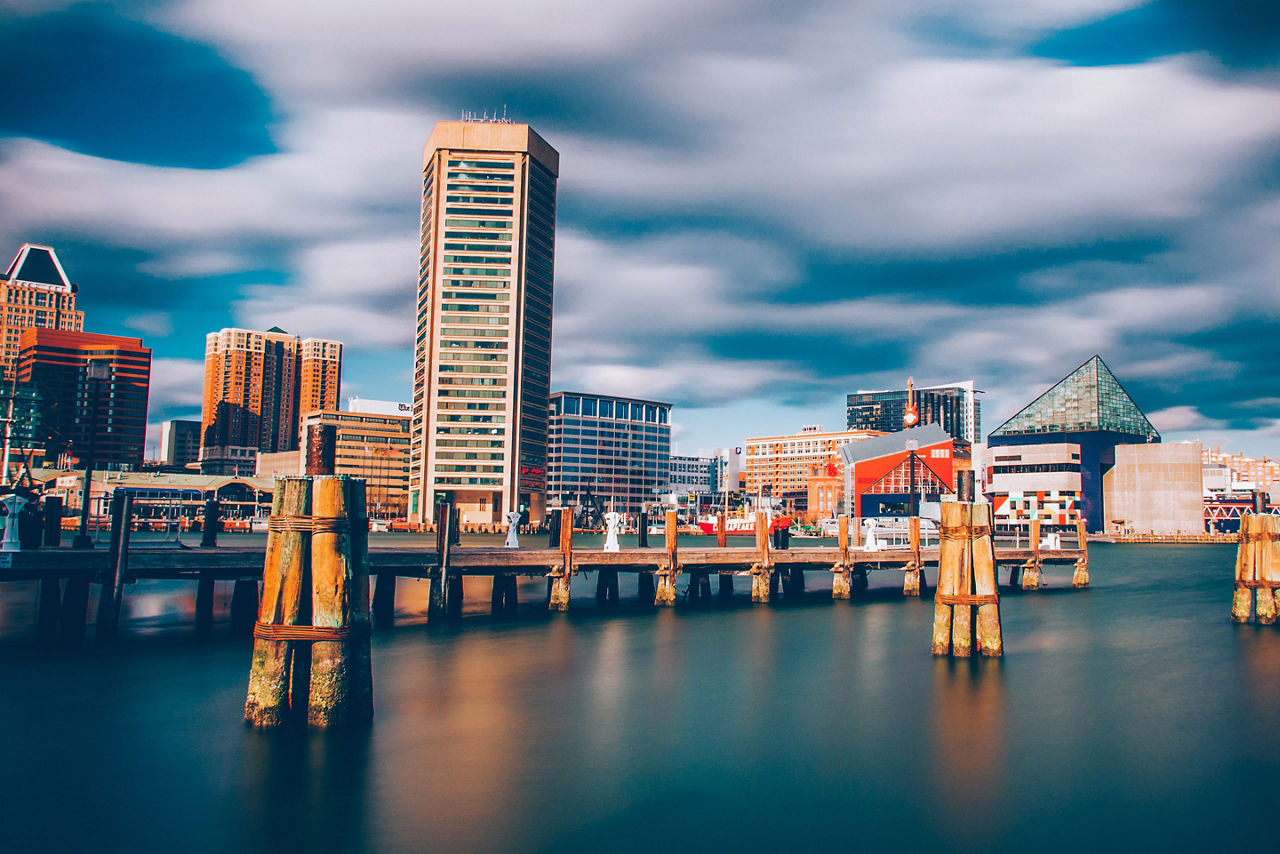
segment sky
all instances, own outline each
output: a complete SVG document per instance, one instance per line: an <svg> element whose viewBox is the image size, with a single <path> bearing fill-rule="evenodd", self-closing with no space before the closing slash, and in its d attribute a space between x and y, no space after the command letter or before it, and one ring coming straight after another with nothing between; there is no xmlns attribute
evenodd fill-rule
<svg viewBox="0 0 1280 854"><path fill-rule="evenodd" d="M391 0L140 0L113 3L7 0L0 10L6 57L0 98L0 253L14 253L24 241L53 245L79 292L87 331L140 336L153 350L149 443L165 419L199 417L205 333L232 325L344 341L344 396L410 400L422 147L435 122L486 111L531 124L560 154L552 387L671 401L677 451L690 454L814 424L842 430L848 392L973 379L982 390L984 434L1097 352L1168 441L1192 439L1257 456L1280 456L1280 239L1280 7L1266 0L832 0L494 0L481 4Z"/></svg>

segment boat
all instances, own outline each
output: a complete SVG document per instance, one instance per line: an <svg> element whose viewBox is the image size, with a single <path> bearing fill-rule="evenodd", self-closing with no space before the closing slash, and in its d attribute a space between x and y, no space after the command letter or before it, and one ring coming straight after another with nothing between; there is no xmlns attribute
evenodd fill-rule
<svg viewBox="0 0 1280 854"><path fill-rule="evenodd" d="M725 535L742 536L752 536L756 533L754 517L725 517ZM698 521L698 527L703 534L716 535L719 517L715 515L701 517ZM785 513L771 518L770 525L770 532L774 531L789 528L793 518Z"/></svg>

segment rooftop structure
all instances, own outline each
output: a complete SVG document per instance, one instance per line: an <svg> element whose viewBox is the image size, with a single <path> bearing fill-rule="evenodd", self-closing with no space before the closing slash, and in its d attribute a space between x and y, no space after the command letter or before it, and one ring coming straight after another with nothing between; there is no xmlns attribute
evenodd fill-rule
<svg viewBox="0 0 1280 854"><path fill-rule="evenodd" d="M74 309L78 287L69 281L54 248L25 242L0 278L0 379L12 379L16 373L21 334L24 329L40 328L77 332L83 329L83 313Z"/></svg>

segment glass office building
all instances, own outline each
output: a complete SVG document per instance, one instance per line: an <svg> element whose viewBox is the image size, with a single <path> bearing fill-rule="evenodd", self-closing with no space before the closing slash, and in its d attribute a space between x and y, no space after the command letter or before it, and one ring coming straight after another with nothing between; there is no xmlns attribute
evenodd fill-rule
<svg viewBox="0 0 1280 854"><path fill-rule="evenodd" d="M669 490L670 472L671 403L571 392L557 392L550 397L550 415L547 494L549 507L593 506L597 500L601 508L623 513L638 513Z"/></svg>

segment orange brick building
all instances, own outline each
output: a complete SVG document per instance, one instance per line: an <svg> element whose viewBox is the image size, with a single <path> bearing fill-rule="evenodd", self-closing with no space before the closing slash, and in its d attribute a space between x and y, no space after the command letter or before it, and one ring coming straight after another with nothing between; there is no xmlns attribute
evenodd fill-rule
<svg viewBox="0 0 1280 854"><path fill-rule="evenodd" d="M275 327L265 332L228 328L206 336L206 359L201 429L201 449L228 448L255 448L264 454L298 449L301 411L337 410L340 392L342 343L317 339L303 340Z"/></svg>

